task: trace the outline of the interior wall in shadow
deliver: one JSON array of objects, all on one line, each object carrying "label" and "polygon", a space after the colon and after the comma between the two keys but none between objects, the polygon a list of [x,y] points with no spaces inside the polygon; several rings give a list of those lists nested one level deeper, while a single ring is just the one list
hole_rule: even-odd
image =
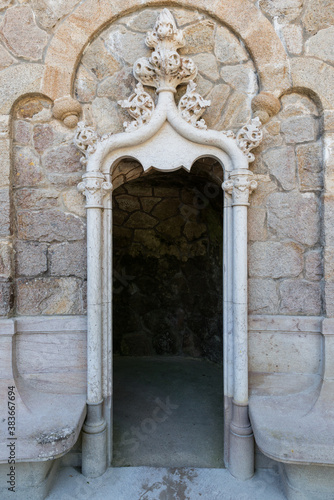
[{"label": "interior wall in shadow", "polygon": [[221,187],[223,168],[210,158],[197,161],[190,174],[184,170],[168,173],[152,171],[118,187],[113,194],[113,335],[114,351],[116,355],[134,356],[175,355],[203,358],[222,364],[223,333],[222,310],[222,289],[223,197]]}]

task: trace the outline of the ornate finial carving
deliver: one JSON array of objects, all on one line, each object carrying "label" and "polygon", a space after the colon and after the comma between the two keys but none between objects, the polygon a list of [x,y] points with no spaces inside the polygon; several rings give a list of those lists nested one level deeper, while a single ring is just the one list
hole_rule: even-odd
[{"label": "ornate finial carving", "polygon": [[188,85],[186,93],[180,100],[178,107],[179,110],[183,119],[189,123],[197,128],[203,129],[207,129],[207,125],[203,119],[199,120],[202,115],[207,107],[210,106],[211,102],[210,100],[205,100],[199,93],[195,92],[197,85],[191,80]]},{"label": "ornate finial carving", "polygon": [[231,172],[229,179],[223,182],[222,188],[227,194],[232,195],[232,205],[243,205],[248,206],[249,196],[257,187],[257,181],[253,177],[254,174],[248,170],[237,170]]},{"label": "ornate finial carving", "polygon": [[105,176],[100,172],[88,172],[83,175],[83,181],[79,183],[77,187],[79,192],[85,195],[86,199],[86,208],[103,208],[103,200],[106,195],[109,194],[112,189],[112,184],[106,181]]},{"label": "ornate finial carving", "polygon": [[121,100],[117,103],[123,108],[127,109],[128,112],[135,120],[131,122],[124,122],[123,126],[128,133],[135,130],[146,123],[148,123],[151,117],[154,110],[154,103],[150,95],[146,92],[145,92],[142,84],[138,83],[136,86],[135,91],[129,98],[128,100]]},{"label": "ornate finial carving", "polygon": [[99,138],[96,132],[93,127],[88,126],[83,122],[79,122],[78,124],[76,133],[74,139],[74,143],[78,149],[84,153],[85,157],[80,160],[82,164],[86,165],[89,155],[95,152],[97,144]]},{"label": "ornate finial carving", "polygon": [[236,138],[238,146],[244,153],[247,156],[248,162],[254,161],[255,157],[250,151],[252,149],[258,146],[262,140],[263,136],[262,130],[260,129],[261,123],[258,116],[250,121],[237,132]]},{"label": "ornate finial carving", "polygon": [[194,79],[197,73],[197,69],[193,61],[189,58],[180,56],[177,51],[180,47],[184,46],[183,36],[182,31],[177,28],[174,18],[168,9],[164,9],[157,19],[156,23],[152,32],[148,32],[146,39],[146,45],[154,50],[150,58],[140,58],[135,62],[133,71],[136,78],[145,85],[151,86],[157,88],[158,92],[162,90],[171,90],[175,92],[176,87],[182,83],[186,83]]}]

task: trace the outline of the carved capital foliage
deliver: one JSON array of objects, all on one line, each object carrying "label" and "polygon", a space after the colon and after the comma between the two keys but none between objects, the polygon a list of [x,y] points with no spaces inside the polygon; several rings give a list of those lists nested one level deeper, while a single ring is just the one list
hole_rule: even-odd
[{"label": "carved capital foliage", "polygon": [[110,193],[112,189],[112,184],[106,181],[105,176],[100,172],[89,172],[83,175],[83,181],[78,184],[78,191],[82,193],[86,198],[86,208],[103,208],[103,203],[104,197]]},{"label": "carved capital foliage", "polygon": [[164,9],[158,17],[155,25],[153,31],[148,33],[146,39],[146,45],[154,50],[150,58],[140,58],[135,62],[133,71],[135,76],[142,84],[154,87],[160,90],[166,89],[174,91],[179,84],[186,83],[195,78],[197,73],[197,69],[194,63],[190,58],[180,56],[176,50],[184,46],[183,35],[182,31],[177,28],[174,18],[168,9]]},{"label": "carved capital foliage", "polygon": [[205,100],[200,94],[195,91],[197,86],[191,79],[187,87],[187,90],[183,97],[180,100],[178,107],[180,113],[183,119],[189,123],[197,128],[202,129],[207,129],[207,125],[203,119],[198,120],[202,115],[207,107],[210,106],[211,102],[210,100]]},{"label": "carved capital foliage", "polygon": [[238,146],[243,152],[247,156],[248,162],[254,161],[255,157],[250,151],[252,149],[258,146],[262,140],[263,136],[262,130],[260,129],[261,123],[258,117],[251,120],[237,132],[236,138]]},{"label": "carved capital foliage", "polygon": [[123,108],[127,109],[128,112],[135,120],[131,122],[124,122],[123,126],[128,133],[135,130],[141,126],[149,122],[150,119],[154,110],[154,103],[150,95],[146,92],[145,92],[142,84],[138,83],[136,86],[135,91],[127,100],[118,101],[118,104]]},{"label": "carved capital foliage", "polygon": [[254,174],[250,171],[246,170],[241,170],[237,171],[230,172],[230,178],[223,182],[222,188],[227,194],[232,196],[232,205],[244,205],[248,206],[249,196],[257,187],[257,181],[253,177]]}]

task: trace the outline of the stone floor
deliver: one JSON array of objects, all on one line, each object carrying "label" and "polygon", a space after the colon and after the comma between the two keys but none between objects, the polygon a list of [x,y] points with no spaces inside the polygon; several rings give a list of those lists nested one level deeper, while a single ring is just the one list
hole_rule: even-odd
[{"label": "stone floor", "polygon": [[114,466],[189,467],[224,467],[223,456],[223,388],[222,367],[205,360],[187,358],[158,356],[160,357],[116,357],[114,363]]}]

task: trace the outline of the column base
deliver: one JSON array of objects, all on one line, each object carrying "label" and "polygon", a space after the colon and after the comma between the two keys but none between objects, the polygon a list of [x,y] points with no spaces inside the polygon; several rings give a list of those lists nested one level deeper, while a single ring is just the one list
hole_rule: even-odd
[{"label": "column base", "polygon": [[102,402],[99,403],[87,405],[87,416],[83,427],[82,436],[82,473],[85,477],[94,478],[101,476],[107,470],[107,434],[106,423],[102,415]]},{"label": "column base", "polygon": [[232,401],[232,420],[230,426],[230,443],[229,464],[228,469],[231,474],[238,479],[243,480],[250,479],[254,474],[254,437],[248,415],[248,405],[240,405]]}]

